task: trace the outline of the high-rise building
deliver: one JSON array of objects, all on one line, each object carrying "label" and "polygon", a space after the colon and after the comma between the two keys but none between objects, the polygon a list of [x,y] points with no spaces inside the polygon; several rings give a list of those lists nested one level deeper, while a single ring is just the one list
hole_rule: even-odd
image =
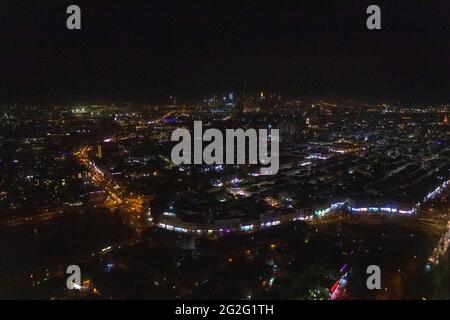
[{"label": "high-rise building", "polygon": [[102,148],[101,144],[98,144],[97,149],[97,157],[100,159],[102,159],[103,155],[102,152]]}]

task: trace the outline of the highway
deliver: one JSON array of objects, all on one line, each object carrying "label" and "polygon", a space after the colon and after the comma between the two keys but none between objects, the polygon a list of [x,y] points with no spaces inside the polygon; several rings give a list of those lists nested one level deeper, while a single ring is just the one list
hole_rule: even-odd
[{"label": "highway", "polygon": [[74,154],[82,165],[89,170],[91,180],[94,184],[102,188],[106,194],[106,199],[103,205],[112,210],[117,210],[124,215],[125,220],[139,233],[145,229],[146,219],[148,218],[146,210],[145,210],[143,197],[139,195],[135,195],[126,191],[104,173],[101,169],[97,167],[95,163],[89,159],[89,154],[93,149],[89,146],[84,146],[74,153]]}]

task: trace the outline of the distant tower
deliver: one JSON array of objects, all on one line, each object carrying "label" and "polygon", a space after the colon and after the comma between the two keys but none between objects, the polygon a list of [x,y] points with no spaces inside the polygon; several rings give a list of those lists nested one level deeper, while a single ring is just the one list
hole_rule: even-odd
[{"label": "distant tower", "polygon": [[310,124],[310,119],[308,116],[305,120],[306,127],[307,125],[309,128]]},{"label": "distant tower", "polygon": [[100,159],[102,159],[103,154],[102,153],[102,148],[101,144],[98,144],[97,149],[97,157]]}]

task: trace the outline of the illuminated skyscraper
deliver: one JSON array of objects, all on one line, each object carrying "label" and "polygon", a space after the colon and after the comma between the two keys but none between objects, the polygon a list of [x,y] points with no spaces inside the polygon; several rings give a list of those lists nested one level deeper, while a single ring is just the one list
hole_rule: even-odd
[{"label": "illuminated skyscraper", "polygon": [[97,157],[100,159],[102,159],[103,154],[102,153],[102,148],[101,144],[98,144],[97,149]]}]

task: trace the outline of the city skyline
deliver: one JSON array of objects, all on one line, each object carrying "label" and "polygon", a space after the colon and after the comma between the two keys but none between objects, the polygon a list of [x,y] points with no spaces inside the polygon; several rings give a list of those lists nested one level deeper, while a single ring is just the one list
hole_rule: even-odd
[{"label": "city skyline", "polygon": [[[0,300],[172,300],[165,304],[154,301],[147,306],[175,315],[211,317],[218,314],[280,315],[286,311],[280,300],[450,300],[450,37],[448,1],[320,1],[128,1],[2,1],[0,5],[0,258]],[[293,302],[297,309],[303,302]]]}]

